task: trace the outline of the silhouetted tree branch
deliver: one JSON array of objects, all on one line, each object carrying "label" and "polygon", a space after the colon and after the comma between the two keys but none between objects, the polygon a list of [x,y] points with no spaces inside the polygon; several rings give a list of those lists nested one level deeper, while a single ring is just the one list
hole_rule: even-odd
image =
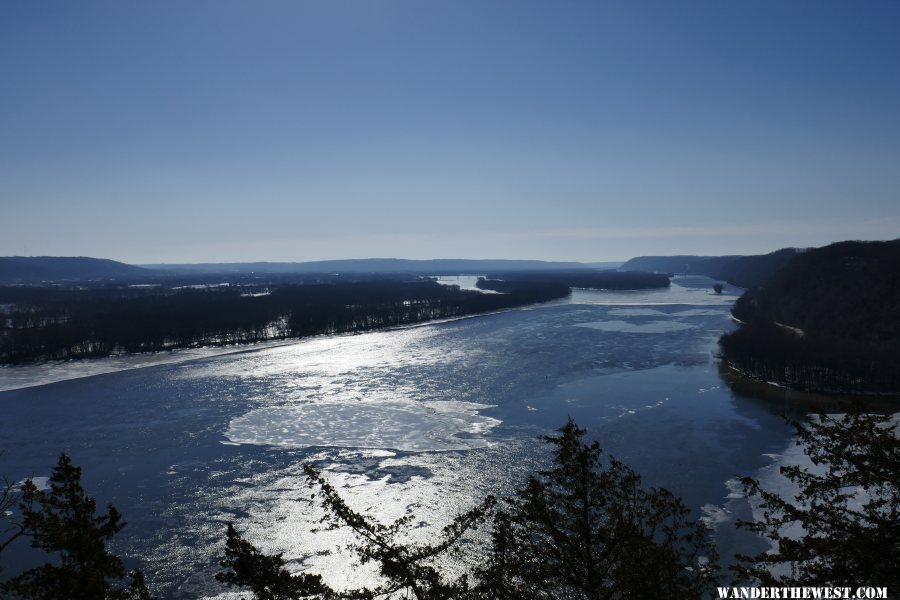
[{"label": "silhouetted tree branch", "polygon": [[[265,556],[238,536],[230,525],[227,533],[225,571],[216,577],[229,585],[248,587],[261,599],[290,598],[377,598],[401,593],[418,600],[509,600],[521,598],[552,599],[699,598],[710,589],[717,559],[702,524],[691,522],[682,501],[664,489],[644,490],[637,475],[618,460],[601,461],[599,444],[583,442],[584,431],[570,421],[557,436],[544,439],[554,447],[554,468],[537,474],[497,511],[493,496],[453,519],[432,543],[414,544],[405,541],[412,514],[385,525],[352,509],[320,472],[307,464],[304,469],[309,484],[315,488],[325,515],[321,521],[329,528],[349,528],[358,539],[350,547],[361,562],[377,564],[383,583],[375,588],[339,592],[323,587],[319,575],[293,575],[285,570],[281,555]],[[475,543],[461,547],[471,555],[451,552],[493,512],[490,552],[483,556]],[[479,566],[451,580],[438,565],[441,557],[465,558]]]},{"label": "silhouetted tree branch", "polygon": [[[2,529],[0,529],[0,554],[16,540],[22,536],[24,532],[24,526],[22,522],[13,518],[14,508],[18,504],[19,498],[15,484],[5,476],[0,483],[0,523],[2,523]],[[0,572],[2,572],[2,563],[0,563]],[[0,452],[0,457],[2,457],[3,452]]]},{"label": "silhouetted tree branch", "polygon": [[767,490],[758,480],[748,477],[741,479],[747,494],[761,502],[762,519],[754,522],[740,522],[740,526],[763,535],[773,543],[773,551],[740,557],[744,562],[737,569],[740,574],[773,585],[786,582],[813,581],[820,585],[883,586],[900,589],[900,438],[895,417],[860,413],[858,409],[837,417],[823,414],[808,424],[794,423],[801,446],[813,465],[809,468],[797,465],[781,466],[780,473],[800,488],[796,497],[790,498],[775,490]]}]

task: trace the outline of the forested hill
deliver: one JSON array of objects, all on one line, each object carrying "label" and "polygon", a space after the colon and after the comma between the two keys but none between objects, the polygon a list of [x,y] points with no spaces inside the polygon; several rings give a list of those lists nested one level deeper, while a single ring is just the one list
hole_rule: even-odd
[{"label": "forested hill", "polygon": [[739,330],[722,338],[722,348],[726,360],[731,366],[752,376],[805,389],[876,392],[900,392],[900,243],[900,239],[888,242],[842,242],[798,254],[760,288],[749,291],[737,301],[733,313],[743,324]]},{"label": "forested hill", "polygon": [[786,248],[768,254],[744,256],[731,255],[714,257],[706,256],[646,256],[633,258],[622,265],[621,270],[639,270],[680,274],[702,275],[725,281],[739,287],[750,288],[760,286],[801,251],[793,248]]},{"label": "forested hill", "polygon": [[624,271],[632,270],[679,274],[677,275],[696,274],[708,275],[707,271],[713,266],[717,266],[726,261],[742,257],[737,255],[718,256],[676,255],[674,256],[641,256],[629,259],[619,268]]},{"label": "forested hill", "polygon": [[139,267],[111,260],[86,257],[52,257],[46,256],[34,257],[14,256],[12,257],[0,257],[0,283],[34,283],[43,281],[86,280],[138,277],[145,276],[149,271]]}]

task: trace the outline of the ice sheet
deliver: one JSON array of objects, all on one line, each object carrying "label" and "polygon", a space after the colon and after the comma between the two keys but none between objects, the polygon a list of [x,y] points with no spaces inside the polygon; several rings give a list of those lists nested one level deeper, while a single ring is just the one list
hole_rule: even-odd
[{"label": "ice sheet", "polygon": [[481,415],[477,412],[490,406],[472,403],[435,401],[429,402],[369,403],[362,402],[340,403],[310,403],[297,405],[260,408],[232,420],[226,435],[231,442],[243,444],[263,444],[303,448],[319,447],[373,448],[417,452],[464,450],[487,446],[489,441],[482,435],[501,422],[495,419]]}]

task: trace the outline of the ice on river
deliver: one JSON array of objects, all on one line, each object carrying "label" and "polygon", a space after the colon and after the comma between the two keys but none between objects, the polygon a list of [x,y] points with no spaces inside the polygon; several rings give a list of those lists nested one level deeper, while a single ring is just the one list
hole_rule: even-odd
[{"label": "ice on river", "polygon": [[320,447],[372,448],[419,452],[464,450],[487,446],[488,442],[482,435],[498,424],[499,420],[481,415],[477,411],[491,406],[467,402],[435,401],[428,402],[366,403],[309,403],[297,405],[259,408],[231,421],[226,436],[231,442],[242,444],[263,444],[301,448]]},{"label": "ice on river", "polygon": [[694,325],[677,321],[665,321],[661,320],[642,323],[632,323],[621,320],[602,320],[584,323],[577,323],[576,326],[608,332],[645,333],[651,334],[672,332],[695,328]]}]

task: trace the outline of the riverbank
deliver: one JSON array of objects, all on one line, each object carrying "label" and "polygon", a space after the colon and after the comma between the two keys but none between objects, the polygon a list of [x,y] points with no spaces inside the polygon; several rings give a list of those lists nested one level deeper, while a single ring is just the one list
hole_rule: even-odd
[{"label": "riverbank", "polygon": [[776,413],[792,419],[799,419],[809,414],[819,412],[844,412],[856,405],[864,403],[867,411],[883,414],[892,414],[900,411],[900,393],[892,394],[849,394],[841,392],[828,393],[824,392],[799,390],[771,381],[765,381],[753,378],[739,371],[722,360],[718,372],[734,393],[768,403]]}]

